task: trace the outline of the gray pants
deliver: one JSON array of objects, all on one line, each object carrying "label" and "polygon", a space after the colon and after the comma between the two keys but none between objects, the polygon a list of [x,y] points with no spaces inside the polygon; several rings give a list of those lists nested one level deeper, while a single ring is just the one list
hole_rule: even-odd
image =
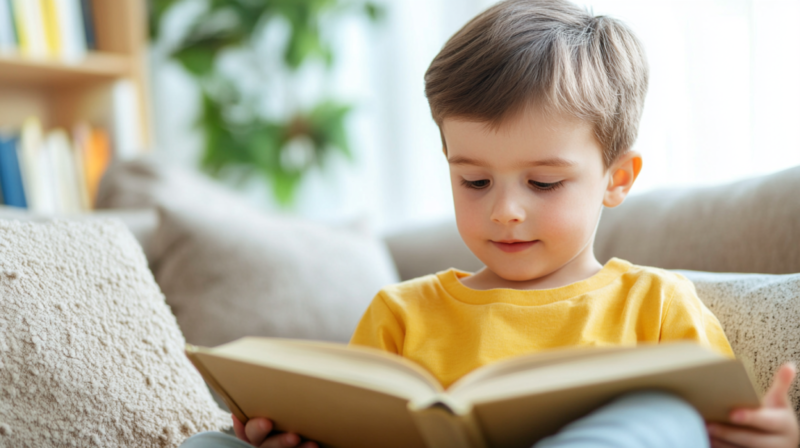
[{"label": "gray pants", "polygon": [[[624,396],[563,428],[559,433],[538,442],[533,448],[709,448],[709,442],[703,419],[695,409],[681,399],[665,393],[655,392],[640,392]],[[204,432],[191,437],[182,444],[180,448],[246,448],[251,446],[235,438],[218,432]]]},{"label": "gray pants", "polygon": [[671,447],[708,448],[710,444],[703,419],[695,409],[680,398],[662,392],[641,392],[624,396],[563,428],[560,432],[537,443],[533,448],[667,448]]}]

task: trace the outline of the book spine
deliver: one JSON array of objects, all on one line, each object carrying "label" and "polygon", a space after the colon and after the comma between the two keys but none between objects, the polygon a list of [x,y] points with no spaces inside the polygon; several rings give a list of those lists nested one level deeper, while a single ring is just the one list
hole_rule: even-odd
[{"label": "book spine", "polygon": [[95,25],[92,7],[91,0],[81,0],[81,9],[84,37],[87,49],[92,50],[97,50],[97,45],[95,33]]},{"label": "book spine", "polygon": [[11,0],[0,0],[0,53],[5,52],[14,52],[17,48],[17,43],[16,32],[11,7]]},{"label": "book spine", "polygon": [[4,201],[5,205],[27,208],[27,204],[17,154],[18,138],[12,137],[11,139],[0,142],[0,179],[4,196]]},{"label": "book spine", "polygon": [[56,204],[56,210],[63,213],[75,213],[81,211],[75,165],[69,139],[65,131],[61,129],[57,129],[50,132],[47,137],[45,143],[45,150],[49,152],[50,159],[54,180],[53,184]]},{"label": "book spine", "polygon": [[12,4],[16,26],[18,32],[19,46],[22,53],[27,56],[40,58],[48,56],[48,49],[46,41],[41,5],[40,1],[34,0],[14,0]]},{"label": "book spine", "polygon": [[84,151],[84,170],[91,209],[94,208],[96,201],[100,183],[104,174],[110,163],[112,157],[109,134],[103,129],[97,128],[92,128],[87,143],[87,147]]},{"label": "book spine", "polygon": [[457,412],[444,401],[436,401],[423,408],[409,404],[409,411],[427,447],[432,448],[488,448],[484,439],[479,426],[470,409]]},{"label": "book spine", "polygon": [[80,202],[80,206],[83,211],[90,211],[92,207],[88,189],[87,178],[85,170],[86,164],[86,151],[91,132],[90,126],[86,123],[80,123],[73,129],[72,151],[75,164],[78,187]]},{"label": "book spine", "polygon": [[142,134],[142,127],[137,87],[133,82],[127,79],[123,79],[114,83],[112,90],[112,107],[113,155],[115,161],[123,161],[132,159],[143,150]]},{"label": "book spine", "polygon": [[28,35],[29,31],[25,24],[25,7],[21,0],[9,0],[9,4],[13,22],[15,27],[18,46],[21,53],[26,54],[29,52],[30,42]]},{"label": "book spine", "polygon": [[86,46],[83,21],[81,10],[80,0],[54,0],[59,24],[60,37],[62,44],[62,58],[68,62],[77,62],[84,58],[86,53]]},{"label": "book spine", "polygon": [[54,0],[41,0],[40,7],[42,15],[42,21],[44,29],[45,38],[48,54],[53,57],[57,57],[62,55],[62,49],[63,43],[61,39],[61,31],[58,16],[57,7]]}]

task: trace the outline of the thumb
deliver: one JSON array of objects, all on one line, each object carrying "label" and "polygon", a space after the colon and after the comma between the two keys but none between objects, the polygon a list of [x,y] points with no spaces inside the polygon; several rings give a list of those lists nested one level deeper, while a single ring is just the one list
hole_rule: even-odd
[{"label": "thumb", "polygon": [[774,377],[773,382],[769,389],[766,393],[762,401],[764,406],[773,408],[790,406],[788,395],[789,390],[794,380],[796,373],[796,368],[794,363],[785,363],[779,368]]}]

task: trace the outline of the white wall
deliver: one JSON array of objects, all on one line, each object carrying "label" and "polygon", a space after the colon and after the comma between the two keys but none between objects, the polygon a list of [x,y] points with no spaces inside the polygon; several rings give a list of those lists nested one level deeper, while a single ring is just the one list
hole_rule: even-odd
[{"label": "white wall", "polygon": [[651,82],[636,148],[644,154],[644,170],[633,192],[693,185],[712,185],[779,170],[800,164],[800,31],[794,20],[800,13],[800,0],[707,0],[648,2],[629,0],[583,0],[598,14],[606,14],[621,18],[631,25],[644,43],[651,69]]},{"label": "white wall", "polygon": [[[653,189],[715,184],[775,171],[800,164],[800,29],[793,20],[800,15],[800,0],[689,0],[683,1],[581,0],[596,13],[612,15],[628,22],[643,41],[651,67],[651,83],[636,149],[644,153],[644,170],[634,189],[635,194]],[[278,109],[288,95],[295,103],[307,101],[316,93],[327,90],[359,106],[349,122],[356,159],[354,164],[335,158],[324,172],[316,172],[303,184],[294,213],[327,222],[360,221],[380,233],[453,217],[453,211],[446,166],[437,129],[430,116],[424,93],[423,73],[446,39],[470,18],[494,2],[483,0],[384,0],[389,13],[381,29],[373,28],[362,19],[351,19],[332,35],[340,54],[333,81],[320,84],[318,71],[311,67],[298,78],[263,85],[275,103],[265,109]],[[198,101],[185,73],[164,58],[163,50],[155,46],[152,57],[155,128],[159,151],[166,157],[187,165],[195,165],[202,143],[191,126]],[[245,189],[252,202],[274,209],[265,185],[255,184]],[[192,12],[192,4],[173,16],[170,32],[176,34]]]}]

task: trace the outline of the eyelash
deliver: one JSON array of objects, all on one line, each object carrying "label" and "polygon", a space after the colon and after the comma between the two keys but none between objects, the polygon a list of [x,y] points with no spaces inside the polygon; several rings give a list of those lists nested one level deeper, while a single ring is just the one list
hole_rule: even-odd
[{"label": "eyelash", "polygon": [[[552,183],[545,183],[533,181],[529,181],[529,184],[539,191],[552,191],[557,189],[563,186],[563,181],[560,181]],[[485,179],[474,181],[468,181],[463,178],[461,182],[465,187],[477,190],[483,189],[489,186],[489,181]],[[484,182],[486,183],[481,185],[476,185],[477,183],[481,183]]]},{"label": "eyelash", "polygon": [[552,183],[545,183],[533,181],[528,182],[537,189],[541,191],[550,191],[555,190],[563,186],[563,181],[560,181]]}]

